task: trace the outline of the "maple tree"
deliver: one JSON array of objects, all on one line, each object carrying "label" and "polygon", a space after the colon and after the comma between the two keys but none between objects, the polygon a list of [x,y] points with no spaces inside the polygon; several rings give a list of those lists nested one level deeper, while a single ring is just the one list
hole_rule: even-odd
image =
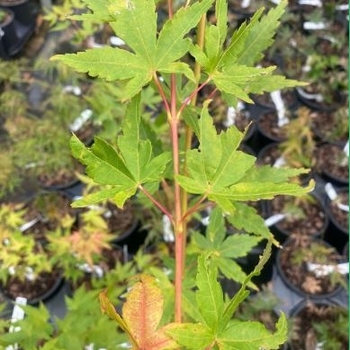
[{"label": "maple tree", "polygon": [[[73,134],[71,141],[72,154],[86,166],[87,175],[100,186],[98,190],[74,202],[75,207],[90,205],[109,199],[122,208],[126,200],[134,196],[149,200],[172,224],[175,240],[175,272],[170,277],[170,293],[166,294],[157,280],[168,278],[158,273],[157,278],[147,275],[140,275],[129,293],[121,316],[117,313],[104,291],[100,296],[102,309],[115,320],[126,333],[133,350],[170,349],[176,348],[195,349],[277,349],[286,339],[287,326],[285,316],[281,314],[273,334],[258,322],[243,322],[233,318],[238,305],[249,295],[249,288],[254,286],[250,279],[259,273],[271,254],[271,245],[277,243],[256,211],[246,202],[268,199],[280,194],[298,196],[313,189],[313,182],[304,188],[288,180],[306,172],[306,169],[276,168],[269,166],[257,166],[255,157],[238,149],[245,135],[234,126],[218,134],[210,114],[210,101],[219,93],[229,107],[241,100],[252,104],[251,95],[304,84],[273,73],[275,67],[262,68],[256,65],[263,57],[263,53],[271,44],[287,4],[285,0],[265,13],[263,7],[230,35],[227,24],[227,0],[206,0],[183,3],[175,12],[172,0],[168,1],[168,18],[159,27],[156,3],[152,0],[115,1],[109,0],[83,0],[91,12],[71,17],[76,20],[107,22],[117,36],[125,42],[126,47],[102,47],[71,54],[57,55],[51,59],[61,61],[79,72],[114,82],[122,87],[122,96],[118,102],[127,104],[120,134],[112,144],[96,136],[92,147],[87,147]],[[205,237],[194,236],[194,243],[200,252],[195,255],[197,273],[192,282],[191,273],[186,267],[185,259],[191,259],[186,248],[188,239],[187,224],[192,215],[202,209],[205,204],[213,208]],[[150,85],[161,97],[168,124],[167,131],[171,141],[171,149],[156,132],[152,118],[144,118],[143,90]],[[267,240],[267,246],[256,267],[248,276],[231,261],[238,256],[237,247],[244,247],[240,254],[245,254],[261,240]],[[225,301],[223,291],[218,281],[219,274],[240,282],[241,288],[229,301]],[[226,237],[225,221],[247,233],[236,237]],[[202,104],[197,101],[198,94],[205,87],[212,91]],[[214,8],[216,23],[207,22],[206,13]],[[165,314],[167,302],[172,303],[171,322]],[[198,138],[199,146],[194,148],[191,144],[193,134]],[[168,201],[159,201],[157,195],[161,191]],[[196,35],[192,35],[196,26]]]}]

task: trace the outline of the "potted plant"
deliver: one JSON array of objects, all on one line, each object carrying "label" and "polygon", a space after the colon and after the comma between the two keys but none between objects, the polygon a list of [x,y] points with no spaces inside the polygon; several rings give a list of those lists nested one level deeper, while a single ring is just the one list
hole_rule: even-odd
[{"label": "potted plant", "polygon": [[0,44],[0,54],[1,58],[6,59],[10,58],[9,57],[9,50],[10,48],[13,44],[13,42],[16,43],[17,37],[14,21],[14,13],[9,9],[0,8],[0,27],[2,34],[3,32]]},{"label": "potted plant", "polygon": [[338,249],[341,254],[349,240],[349,218],[348,220],[349,212],[349,202],[348,187],[344,187],[338,188],[333,187],[331,183],[327,183],[324,188],[326,193],[325,204],[325,208],[328,215],[330,219],[330,226],[325,235],[325,240]]},{"label": "potted plant", "polygon": [[[100,296],[102,309],[118,322],[135,349],[156,347],[161,349],[182,347],[194,349],[213,348],[217,346],[236,347],[243,342],[252,347],[276,348],[284,341],[286,332],[284,316],[280,316],[274,336],[258,323],[231,320],[236,307],[248,294],[246,289],[252,277],[260,272],[269,255],[273,240],[259,216],[240,201],[267,199],[279,194],[299,195],[310,191],[314,184],[304,188],[285,180],[306,171],[302,169],[277,169],[267,166],[257,168],[254,157],[237,149],[245,136],[233,126],[218,135],[208,111],[209,100],[201,106],[196,106],[197,93],[205,86],[221,92],[227,102],[235,103],[238,98],[251,104],[248,93],[260,93],[300,84],[272,74],[273,68],[255,67],[263,52],[271,43],[280,18],[287,4],[284,0],[264,16],[262,8],[231,37],[230,44],[225,45],[227,33],[227,4],[222,1],[215,3],[216,22],[198,27],[199,41],[195,43],[184,36],[200,23],[206,23],[206,12],[212,8],[212,1],[206,0],[182,7],[174,13],[171,3],[168,9],[169,18],[157,29],[157,14],[155,4],[144,0],[138,0],[127,6],[116,4],[107,8],[88,4],[95,19],[106,18],[116,35],[122,39],[130,49],[103,47],[72,54],[54,56],[53,60],[60,60],[79,71],[123,85],[123,100],[128,102],[120,133],[114,146],[97,137],[91,147],[87,147],[76,137],[71,137],[72,154],[85,164],[87,173],[96,183],[107,187],[74,202],[74,206],[85,206],[111,199],[121,208],[132,195],[147,197],[172,224],[175,239],[173,269],[169,271],[169,279],[174,285],[171,307],[164,308],[164,294],[158,281],[150,275],[142,274],[131,289],[123,306],[122,316],[117,314],[105,291]],[[207,199],[218,208],[218,219],[223,212],[240,227],[268,240],[268,244],[257,266],[244,280],[240,289],[227,304],[224,300],[222,290],[217,280],[218,275],[214,252],[201,254],[186,270],[187,222]],[[142,118],[140,91],[151,82],[162,99],[168,123],[167,135],[171,135],[171,152],[164,151],[157,135],[152,130],[152,121]],[[158,201],[156,194],[160,187],[168,201],[164,204]],[[193,132],[199,140],[199,147],[190,149]],[[247,332],[258,335],[259,340],[246,339]],[[179,142],[179,130],[185,130],[184,142]],[[190,53],[194,59],[196,68],[192,68],[188,59]],[[214,41],[218,49],[213,51]],[[197,266],[197,275],[193,276]]]},{"label": "potted plant", "polygon": [[101,210],[89,210],[79,214],[79,224],[75,227],[66,227],[60,228],[53,232],[48,237],[49,244],[47,248],[50,252],[52,263],[58,265],[62,270],[65,277],[70,284],[74,288],[90,280],[93,275],[102,278],[107,271],[115,267],[117,261],[123,261],[122,250],[112,245],[113,236],[110,232],[106,223],[101,214]]},{"label": "potted plant", "polygon": [[349,345],[348,338],[348,331],[346,327],[348,316],[348,310],[338,304],[324,300],[320,301],[303,300],[299,304],[295,306],[291,312],[292,326],[290,337],[288,343],[291,350],[304,349],[314,349],[318,347],[326,350],[335,349],[347,349]]},{"label": "potted plant", "polygon": [[344,147],[349,137],[349,131],[348,117],[347,113],[348,111],[346,106],[341,106],[336,111],[330,112],[313,110],[310,114],[311,120],[311,127],[317,140],[322,143],[333,143]]},{"label": "potted plant", "polygon": [[339,264],[343,262],[340,254],[331,246],[321,240],[303,235],[294,234],[289,240],[284,243],[283,249],[278,252],[276,260],[277,271],[286,285],[292,290],[298,294],[304,297],[323,299],[339,294],[342,288],[346,288],[345,278]]},{"label": "potted plant", "polygon": [[2,248],[0,277],[2,294],[10,300],[14,300],[19,296],[26,297],[28,304],[36,304],[49,298],[57,291],[62,281],[60,271],[53,265],[49,263],[48,253],[42,241],[38,240],[32,235],[26,233],[26,222],[24,218],[24,210],[13,210],[16,208],[10,205],[3,204],[0,209],[1,221],[1,240]]},{"label": "potted plant", "polygon": [[[114,349],[121,344],[125,342],[126,338],[123,334],[116,332],[115,322],[105,317],[99,311],[99,306],[95,301],[98,291],[88,291],[81,286],[72,297],[66,297],[66,310],[64,316],[59,318],[52,314],[49,308],[44,304],[34,307],[30,305],[20,306],[25,316],[22,320],[17,320],[13,322],[10,320],[4,321],[6,328],[0,334],[0,345],[5,347],[16,346],[24,350],[29,350],[38,347],[45,349],[60,349],[64,350],[73,347],[77,349],[82,349],[103,348]],[[10,327],[15,327],[16,332],[7,332]]]}]

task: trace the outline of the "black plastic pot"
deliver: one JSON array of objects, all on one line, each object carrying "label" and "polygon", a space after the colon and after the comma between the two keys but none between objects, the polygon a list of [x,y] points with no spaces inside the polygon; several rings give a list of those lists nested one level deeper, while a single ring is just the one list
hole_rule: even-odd
[{"label": "black plastic pot", "polygon": [[6,19],[2,22],[0,24],[0,57],[4,59],[9,59],[8,48],[11,47],[13,41],[16,41],[17,37],[14,18],[14,13],[10,9],[2,8],[0,6],[0,10],[6,11],[7,15]]},{"label": "black plastic pot", "polygon": [[[313,192],[314,193],[309,194],[314,202],[312,211],[316,213],[316,211],[322,221],[322,225],[320,221],[319,227],[312,225],[309,217],[299,218],[293,219],[288,225],[284,223],[285,218],[269,226],[271,231],[274,235],[279,243],[283,244],[291,235],[300,233],[297,227],[308,228],[309,230],[308,236],[316,238],[323,237],[329,225],[329,219],[325,211],[324,206],[321,199],[319,195]],[[271,218],[276,215],[282,214],[282,206],[280,212],[276,212],[272,207],[272,201],[279,201],[280,195],[272,200],[266,202],[267,214],[267,221]]]},{"label": "black plastic pot", "polygon": [[[340,203],[344,205],[349,205],[348,199],[348,195],[349,187],[342,187],[335,190],[338,195],[336,199],[332,200],[327,196],[325,200],[325,209],[328,216],[330,220],[330,224],[328,230],[326,231],[324,239],[338,250],[339,253],[342,253],[346,244],[348,243],[349,239],[349,228],[348,215],[349,213],[341,209],[337,204],[339,196],[344,196]],[[344,218],[344,222],[340,222],[340,217]]]},{"label": "black plastic pot", "polygon": [[[340,284],[335,285],[333,289],[328,292],[323,293],[316,291],[313,293],[309,293],[302,289],[302,285],[297,285],[293,284],[282,267],[281,262],[282,254],[288,254],[288,249],[292,249],[292,245],[295,239],[289,238],[283,245],[282,249],[278,251],[276,258],[276,269],[278,274],[285,285],[289,290],[303,298],[307,298],[311,300],[320,300],[333,298],[337,298],[341,294],[344,289]],[[315,238],[309,240],[310,244],[312,243],[316,243],[331,249],[334,254],[337,254],[339,262],[343,261],[342,256],[336,252],[335,248],[330,245],[322,240]],[[305,265],[305,273],[301,276],[305,278],[307,269]],[[289,261],[290,265],[294,262]],[[306,279],[303,279],[305,284]],[[304,264],[303,262],[299,264]]]},{"label": "black plastic pot", "polygon": [[37,10],[33,9],[35,5],[34,1],[30,0],[18,0],[14,1],[4,0],[0,0],[0,9],[4,9],[7,11],[11,11],[13,17],[10,23],[4,27],[1,27],[2,31],[0,31],[0,56],[4,59],[8,59],[18,54],[34,31],[36,23]]},{"label": "black plastic pot", "polygon": [[14,12],[15,18],[19,23],[24,25],[31,29],[35,27],[35,23],[39,10],[38,3],[33,0],[0,0],[0,7],[8,8]]},{"label": "black plastic pot", "polygon": [[[316,343],[321,343],[320,339],[315,339],[316,335],[315,331],[313,329],[315,322],[319,323],[323,323],[327,322],[328,326],[331,326],[341,314],[346,319],[348,314],[348,310],[334,301],[323,299],[324,300],[313,301],[312,303],[308,300],[303,300],[296,305],[294,307],[291,311],[292,327],[290,334],[290,338],[288,342],[288,349],[292,350],[311,349],[310,343],[315,342],[313,349],[316,349]],[[349,349],[348,337],[343,335],[343,341],[341,345],[329,344],[328,347],[326,343],[320,348],[324,349],[345,350]],[[335,311],[331,313],[333,317],[329,319],[325,319],[326,315],[333,307]],[[331,335],[335,335],[339,336],[339,330],[334,329]],[[305,337],[301,335],[306,335]]]},{"label": "black plastic pot", "polygon": [[349,172],[348,157],[346,156],[342,146],[337,145],[328,143],[325,143],[318,146],[315,152],[316,160],[317,158],[316,166],[316,170],[325,181],[331,182],[334,186],[343,187],[349,185]]},{"label": "black plastic pot", "polygon": [[[42,302],[45,302],[49,300],[54,297],[61,287],[63,283],[63,278],[61,272],[57,270],[55,273],[54,280],[47,290],[43,291],[39,294],[31,299],[27,299],[27,304],[33,305],[37,305]],[[27,297],[24,291],[25,287],[29,288],[33,288],[31,282],[27,280],[26,284],[23,284],[23,290],[19,289],[15,297],[13,294],[9,294],[5,286],[0,286],[2,295],[10,302],[15,301],[16,297]]]}]

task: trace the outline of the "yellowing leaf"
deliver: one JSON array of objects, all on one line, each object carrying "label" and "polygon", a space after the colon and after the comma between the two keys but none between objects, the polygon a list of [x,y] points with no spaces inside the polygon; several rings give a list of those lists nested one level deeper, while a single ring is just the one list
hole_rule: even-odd
[{"label": "yellowing leaf", "polygon": [[177,347],[176,342],[165,334],[165,328],[157,330],[157,328],[163,313],[163,296],[161,290],[158,286],[155,278],[147,275],[141,275],[139,280],[132,288],[127,297],[127,300],[123,306],[123,317],[125,322],[133,337],[136,341],[138,345],[137,349],[153,350],[170,349],[174,349]]}]

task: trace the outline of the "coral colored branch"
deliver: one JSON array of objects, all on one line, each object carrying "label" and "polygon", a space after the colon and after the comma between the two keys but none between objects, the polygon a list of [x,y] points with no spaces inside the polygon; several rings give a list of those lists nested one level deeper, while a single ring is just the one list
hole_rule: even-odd
[{"label": "coral colored branch", "polygon": [[173,217],[171,213],[169,213],[169,211],[154,198],[141,184],[138,188],[153,202],[161,211],[162,212],[173,222]]},{"label": "coral colored branch", "polygon": [[170,115],[170,107],[164,92],[163,88],[159,79],[156,73],[154,73],[153,78],[156,85],[161,96],[162,100],[164,104],[165,109],[168,116]]}]

